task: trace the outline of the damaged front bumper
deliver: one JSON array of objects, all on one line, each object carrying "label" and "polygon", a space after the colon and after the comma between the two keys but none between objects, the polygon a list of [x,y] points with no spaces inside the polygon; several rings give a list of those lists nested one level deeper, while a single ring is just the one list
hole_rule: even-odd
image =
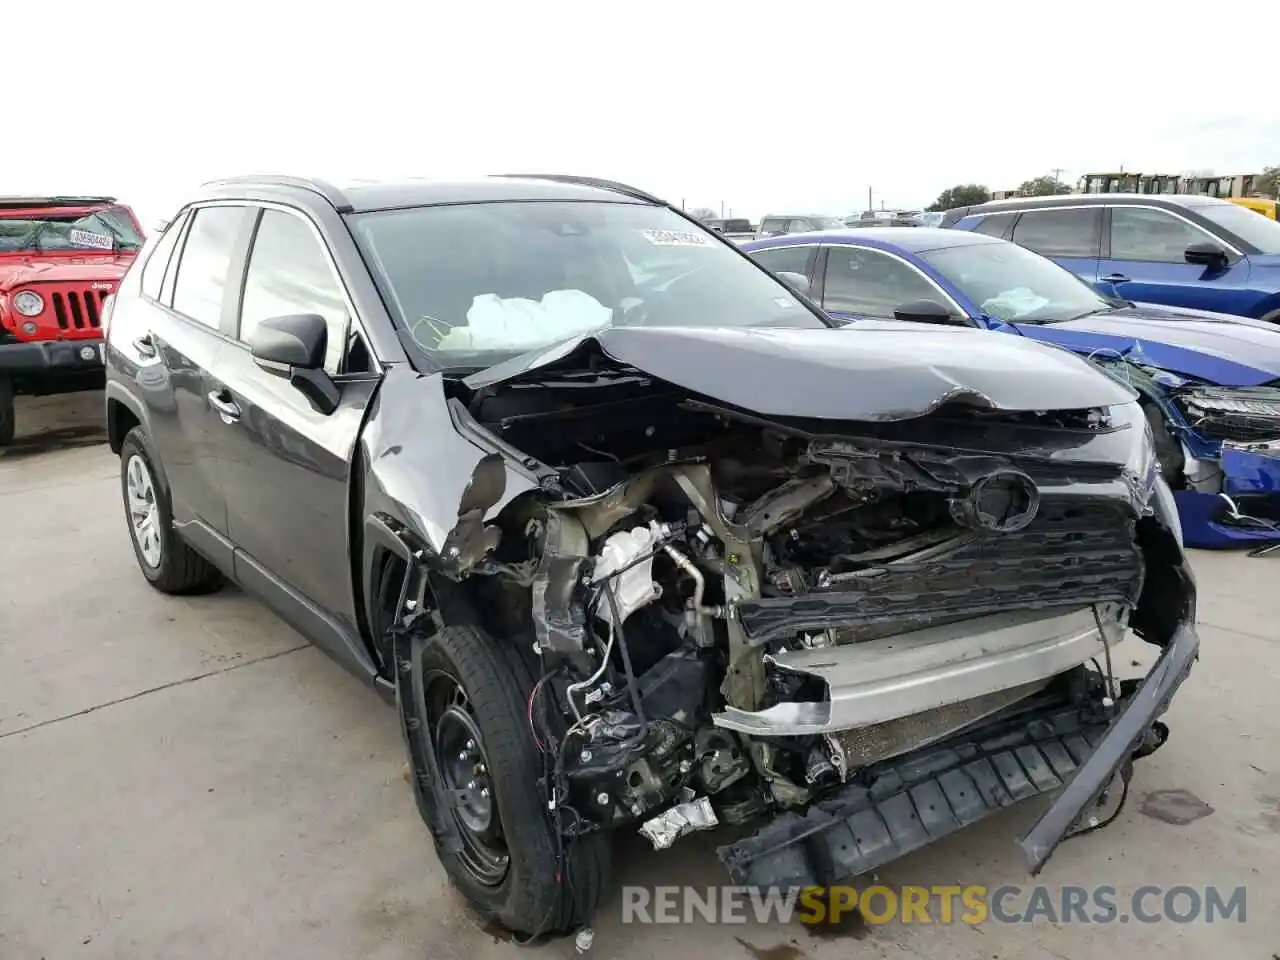
[{"label": "damaged front bumper", "polygon": [[1020,843],[1033,874],[1039,871],[1057,846],[1093,808],[1099,796],[1144,745],[1198,656],[1199,636],[1190,622],[1180,625],[1147,677],[1115,703],[1110,720],[1082,712],[1079,706],[1057,705],[983,727],[875,766],[863,777],[801,813],[783,812],[753,836],[720,848],[717,852],[736,883],[764,888],[789,889],[826,885],[873,870],[1017,802],[1062,788],[1060,795]]},{"label": "damaged front bumper", "polygon": [[1221,471],[1222,493],[1209,493],[1186,488],[1175,493],[1186,546],[1207,549],[1217,549],[1280,541],[1280,442],[1246,444],[1227,441],[1222,444],[1219,464]]},{"label": "damaged front bumper", "polygon": [[1021,690],[1104,654],[1106,647],[1120,641],[1126,628],[1121,607],[1106,603],[1098,613],[1093,607],[1060,611],[1013,611],[842,646],[780,651],[764,660],[776,669],[820,679],[827,690],[827,700],[807,702],[784,702],[756,712],[728,707],[714,718],[715,725],[753,736],[794,736],[833,733],[882,725],[942,708],[970,703],[1007,691]]}]

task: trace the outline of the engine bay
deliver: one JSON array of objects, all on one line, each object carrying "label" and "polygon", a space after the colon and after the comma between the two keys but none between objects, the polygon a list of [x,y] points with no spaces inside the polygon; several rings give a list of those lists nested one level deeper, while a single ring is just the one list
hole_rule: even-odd
[{"label": "engine bay", "polygon": [[769,717],[773,711],[824,709],[836,697],[829,681],[780,666],[787,653],[832,651],[954,625],[955,637],[1018,612],[1109,611],[1087,630],[1095,638],[1123,620],[1143,591],[1144,556],[1135,539],[1139,515],[1121,451],[1131,443],[1138,407],[1020,413],[945,404],[928,416],[899,421],[844,423],[759,417],[618,366],[563,371],[452,396],[454,423],[493,437],[507,464],[516,459],[538,487],[510,501],[489,522],[459,520],[453,575],[478,593],[486,610],[503,611],[504,633],[531,636],[542,671],[528,704],[529,726],[547,759],[552,808],[572,809],[591,830],[635,823],[659,846],[700,824],[745,822],[768,810],[802,806],[858,776],[860,769],[991,718],[1015,715],[1040,699],[1079,696],[1079,663],[952,705],[942,698],[936,711],[857,734],[831,720],[820,734],[748,733],[725,717]]}]

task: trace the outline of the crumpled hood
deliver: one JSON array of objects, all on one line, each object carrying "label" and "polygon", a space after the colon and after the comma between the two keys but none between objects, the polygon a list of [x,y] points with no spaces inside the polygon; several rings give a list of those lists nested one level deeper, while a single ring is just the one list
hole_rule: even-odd
[{"label": "crumpled hood", "polygon": [[1134,349],[1151,366],[1223,386],[1259,386],[1280,377],[1280,328],[1270,323],[1230,315],[1145,303],[1106,311],[1076,320],[1040,325],[1015,325],[1024,336],[1060,345],[1077,352],[1103,351],[1105,355]]},{"label": "crumpled hood", "polygon": [[691,327],[682,328],[616,327],[512,359],[466,379],[471,389],[525,377],[532,371],[552,365],[570,366],[595,351],[667,382],[764,416],[874,421],[888,421],[921,417],[950,400],[1009,411],[1081,409],[1132,402],[1135,393],[1070,353],[1025,339],[965,328],[877,321],[834,329]]},{"label": "crumpled hood", "polygon": [[0,257],[0,289],[12,289],[25,284],[44,282],[85,282],[120,279],[133,261],[134,253],[116,255],[60,257]]}]

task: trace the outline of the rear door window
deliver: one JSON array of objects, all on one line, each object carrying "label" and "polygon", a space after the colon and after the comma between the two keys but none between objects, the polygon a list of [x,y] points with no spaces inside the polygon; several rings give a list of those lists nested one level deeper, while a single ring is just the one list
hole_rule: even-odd
[{"label": "rear door window", "polygon": [[1024,212],[1015,225],[1011,240],[1044,256],[1075,258],[1096,258],[1099,252],[1101,209],[1080,207],[1049,210],[1035,210]]},{"label": "rear door window", "polygon": [[760,231],[762,235],[775,235],[787,233],[788,222],[787,218],[767,218],[761,222]]},{"label": "rear door window", "polygon": [[212,329],[219,329],[228,282],[228,276],[237,244],[241,241],[251,221],[253,210],[244,206],[214,206],[196,209],[181,254],[174,286],[172,307],[177,312]]}]

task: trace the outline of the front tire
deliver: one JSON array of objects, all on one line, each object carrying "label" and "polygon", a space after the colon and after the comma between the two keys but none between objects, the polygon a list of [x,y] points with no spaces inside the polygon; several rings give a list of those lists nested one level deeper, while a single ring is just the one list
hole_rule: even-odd
[{"label": "front tire", "polygon": [[141,427],[135,427],[126,435],[120,450],[122,496],[135,555],[142,573],[153,587],[165,594],[185,595],[211,592],[221,586],[221,575],[217,569],[182,540],[173,527],[171,505],[167,492],[160,483]]},{"label": "front tire", "polygon": [[606,886],[611,852],[608,837],[598,832],[561,840],[546,810],[543,756],[535,745],[527,718],[527,705],[534,678],[519,651],[472,626],[449,626],[424,642],[417,667],[422,673],[424,723],[408,726],[428,733],[443,796],[457,798],[438,815],[451,817],[462,842],[458,853],[438,852],[443,866],[460,892],[478,911],[517,934],[531,937],[569,932],[591,921]]}]

